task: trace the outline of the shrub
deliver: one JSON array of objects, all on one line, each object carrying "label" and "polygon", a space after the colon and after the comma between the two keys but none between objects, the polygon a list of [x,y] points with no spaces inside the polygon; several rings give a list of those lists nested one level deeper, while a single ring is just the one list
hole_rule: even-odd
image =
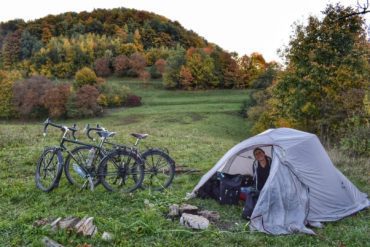
[{"label": "shrub", "polygon": [[75,88],[79,88],[85,85],[92,85],[96,84],[97,80],[97,77],[94,71],[87,67],[85,67],[76,72],[75,78],[75,82],[74,84]]},{"label": "shrub", "polygon": [[146,66],[146,60],[144,56],[139,53],[135,53],[130,56],[130,66],[129,75],[135,77],[139,76],[142,71],[144,71],[144,70]]},{"label": "shrub", "polygon": [[119,55],[121,56],[117,56],[114,60],[113,67],[114,67],[114,71],[117,76],[122,76],[126,75],[128,70],[130,67],[130,61],[128,57],[124,55]]},{"label": "shrub", "polygon": [[47,115],[47,110],[44,104],[44,98],[47,92],[53,87],[53,83],[48,79],[42,76],[35,76],[28,79],[20,81],[14,84],[13,91],[13,102],[14,106],[21,117],[27,118],[32,117],[41,117]]},{"label": "shrub", "polygon": [[111,61],[110,59],[106,57],[102,57],[95,60],[94,67],[95,73],[99,76],[103,77],[107,77],[111,75],[112,74],[111,65]]},{"label": "shrub", "polygon": [[62,85],[57,85],[52,88],[48,91],[46,93],[43,100],[45,108],[48,109],[49,116],[55,118],[65,117],[67,112],[67,107],[66,107],[68,99],[71,93],[71,88],[70,84],[60,84]]},{"label": "shrub", "polygon": [[370,126],[369,126],[365,124],[362,125],[358,124],[358,125],[352,128],[348,128],[347,127],[345,136],[340,140],[340,149],[350,155],[362,155],[370,157],[370,142],[368,137],[370,136]]},{"label": "shrub", "polygon": [[67,115],[70,117],[91,117],[100,115],[103,111],[102,107],[98,103],[99,92],[94,86],[88,85],[84,85],[74,94],[68,99],[67,108]]},{"label": "shrub", "polygon": [[142,104],[141,101],[141,97],[136,95],[131,95],[133,94],[129,95],[128,95],[125,105],[126,106],[131,107],[140,106]]},{"label": "shrub", "polygon": [[124,85],[123,85],[107,83],[105,84],[100,85],[99,90],[101,93],[98,98],[98,102],[101,106],[116,107],[124,105],[130,92],[130,88]]}]

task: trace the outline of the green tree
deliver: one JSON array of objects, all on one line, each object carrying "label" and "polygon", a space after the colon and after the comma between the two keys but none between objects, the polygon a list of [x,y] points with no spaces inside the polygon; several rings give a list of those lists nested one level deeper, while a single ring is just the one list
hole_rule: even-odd
[{"label": "green tree", "polygon": [[179,46],[174,50],[172,51],[166,61],[166,65],[165,72],[163,76],[163,82],[165,87],[171,89],[176,88],[180,88],[180,72],[181,68],[185,63],[186,62],[185,55],[185,49],[180,46]]},{"label": "green tree", "polygon": [[318,133],[324,138],[338,136],[341,125],[354,116],[364,115],[364,98],[365,90],[369,85],[369,48],[364,27],[364,19],[360,16],[353,16],[346,18],[340,18],[354,12],[351,7],[346,8],[338,4],[336,5],[328,5],[324,13],[325,17],[321,20],[315,17],[310,17],[307,26],[297,25],[293,36],[285,52],[286,68],[273,89],[274,100],[273,105],[278,118],[286,118],[295,126]]}]

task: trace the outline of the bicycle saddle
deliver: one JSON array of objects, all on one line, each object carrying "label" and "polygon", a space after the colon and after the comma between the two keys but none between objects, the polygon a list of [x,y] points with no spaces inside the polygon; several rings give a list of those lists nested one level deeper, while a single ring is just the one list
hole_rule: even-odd
[{"label": "bicycle saddle", "polygon": [[116,133],[117,132],[104,131],[98,131],[96,132],[100,137],[107,138],[114,136]]},{"label": "bicycle saddle", "polygon": [[131,133],[132,136],[138,139],[144,139],[148,136],[150,135],[146,134],[134,133]]}]

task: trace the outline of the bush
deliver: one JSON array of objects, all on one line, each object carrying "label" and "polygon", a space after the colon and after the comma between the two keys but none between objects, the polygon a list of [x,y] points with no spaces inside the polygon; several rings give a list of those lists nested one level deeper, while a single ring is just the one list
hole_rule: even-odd
[{"label": "bush", "polygon": [[45,77],[39,76],[35,76],[28,79],[20,81],[14,84],[13,91],[13,103],[15,108],[21,117],[25,118],[34,117],[42,117],[46,116],[48,112],[44,104],[44,98],[47,92],[53,87],[53,83]]},{"label": "bush", "polygon": [[67,108],[67,113],[68,117],[91,117],[100,115],[103,111],[102,107],[98,103],[99,92],[94,86],[88,85],[84,85],[74,94],[68,99]]},{"label": "bush", "polygon": [[340,149],[350,155],[363,155],[369,157],[370,157],[370,142],[368,137],[370,136],[370,126],[366,126],[366,124],[361,126],[355,126],[357,127],[347,129],[347,132],[345,136],[341,139],[340,144]]},{"label": "bush", "polygon": [[239,112],[243,117],[248,118],[248,111],[257,104],[257,102],[252,93],[249,93],[249,97],[247,99],[242,102],[242,104],[241,108]]},{"label": "bush", "polygon": [[141,101],[141,97],[136,95],[128,95],[127,100],[125,104],[125,106],[131,107],[140,106],[142,104]]},{"label": "bush", "polygon": [[97,77],[94,71],[87,67],[85,67],[76,72],[75,78],[75,82],[74,84],[75,88],[80,88],[85,85],[93,85],[97,83]]},{"label": "bush", "polygon": [[122,76],[126,75],[128,70],[130,67],[130,61],[128,57],[124,55],[119,55],[121,56],[117,56],[114,60],[113,67],[114,67],[114,71],[117,76]]},{"label": "bush", "polygon": [[111,75],[112,73],[111,67],[111,63],[110,59],[106,57],[102,57],[95,60],[94,67],[95,73],[99,76],[103,77],[107,77]]},{"label": "bush", "polygon": [[99,90],[101,93],[98,98],[98,102],[101,106],[116,107],[124,105],[130,92],[130,88],[124,85],[107,83],[100,85]]},{"label": "bush", "polygon": [[67,107],[66,107],[68,99],[71,93],[71,88],[70,84],[60,84],[62,85],[57,85],[52,88],[48,91],[46,93],[44,97],[44,105],[45,107],[48,111],[50,117],[56,118],[65,117],[67,112]]}]

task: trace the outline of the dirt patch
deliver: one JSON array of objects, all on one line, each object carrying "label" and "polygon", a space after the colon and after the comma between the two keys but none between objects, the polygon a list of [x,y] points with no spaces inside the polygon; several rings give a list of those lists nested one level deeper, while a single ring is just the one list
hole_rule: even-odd
[{"label": "dirt patch", "polygon": [[190,113],[189,115],[193,122],[199,121],[205,118],[205,116],[201,114],[197,113]]},{"label": "dirt patch", "polygon": [[125,125],[127,125],[140,122],[143,118],[144,117],[136,115],[133,115],[124,117],[120,120],[120,124]]}]

